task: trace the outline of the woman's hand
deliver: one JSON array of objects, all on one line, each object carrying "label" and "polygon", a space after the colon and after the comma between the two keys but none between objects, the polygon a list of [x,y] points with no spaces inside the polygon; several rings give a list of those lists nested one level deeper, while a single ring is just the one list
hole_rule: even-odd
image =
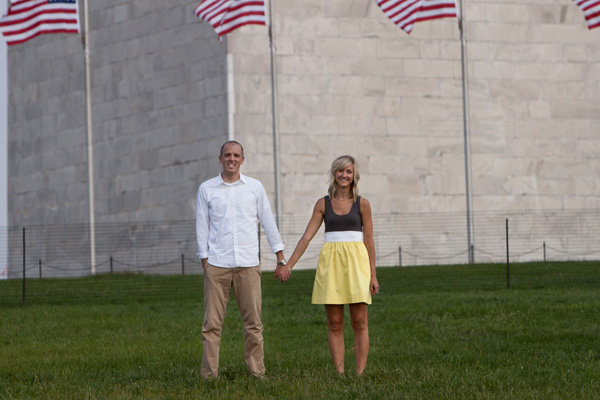
[{"label": "woman's hand", "polygon": [[378,294],[379,289],[379,285],[376,276],[371,276],[370,283],[370,291],[372,295],[374,295]]},{"label": "woman's hand", "polygon": [[291,276],[291,269],[290,267],[286,265],[287,266],[283,266],[283,268],[280,274],[279,278],[281,282],[284,282],[288,280]]},{"label": "woman's hand", "polygon": [[289,266],[285,265],[278,265],[275,270],[274,273],[274,279],[278,279],[282,282],[286,281],[290,278],[291,274],[291,269]]}]

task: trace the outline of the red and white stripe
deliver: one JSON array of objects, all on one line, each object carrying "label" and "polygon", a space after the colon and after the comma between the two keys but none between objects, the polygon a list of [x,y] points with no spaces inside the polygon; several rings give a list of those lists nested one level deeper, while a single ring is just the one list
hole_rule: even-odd
[{"label": "red and white stripe", "polygon": [[9,46],[22,43],[41,34],[48,33],[79,33],[79,16],[77,2],[71,3],[50,3],[46,0],[14,0],[6,15],[0,18],[0,31],[4,36]]},{"label": "red and white stripe", "polygon": [[456,4],[455,0],[376,0],[376,2],[383,12],[389,18],[399,27],[409,34],[412,31],[414,23],[427,20],[450,17],[457,17]]},{"label": "red and white stripe", "polygon": [[584,13],[587,25],[589,29],[592,29],[600,26],[600,0],[573,0],[581,9]]},{"label": "red and white stripe", "polygon": [[250,24],[261,25],[266,25],[266,10],[264,0],[204,0],[198,4],[194,11],[197,17],[208,22],[212,25],[219,37],[224,35],[244,25]]}]

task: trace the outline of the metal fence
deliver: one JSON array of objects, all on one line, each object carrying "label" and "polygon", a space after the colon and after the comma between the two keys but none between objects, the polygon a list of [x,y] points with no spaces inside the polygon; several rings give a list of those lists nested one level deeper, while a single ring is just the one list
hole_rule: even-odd
[{"label": "metal fence", "polygon": [[[378,266],[404,266],[442,264],[467,264],[470,250],[476,263],[490,263],[573,260],[600,260],[600,212],[596,210],[546,211],[481,212],[473,215],[472,243],[467,242],[466,217],[464,213],[416,213],[374,215],[374,232]],[[15,226],[0,228],[0,276],[10,279],[71,277],[126,272],[150,274],[201,274],[201,265],[196,256],[195,227],[193,220],[143,223],[102,223],[95,226],[95,257],[92,261],[89,224]],[[309,217],[281,216],[281,231],[289,256],[305,228]],[[298,267],[307,269],[315,267],[324,234],[322,227],[309,246]],[[262,266],[267,270],[274,268],[275,260],[268,247],[265,236],[259,229]]]}]

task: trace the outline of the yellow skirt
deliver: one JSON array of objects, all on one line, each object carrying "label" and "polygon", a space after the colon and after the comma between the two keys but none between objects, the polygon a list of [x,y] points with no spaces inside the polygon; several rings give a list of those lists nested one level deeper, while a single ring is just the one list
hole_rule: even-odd
[{"label": "yellow skirt", "polygon": [[341,304],[364,303],[371,304],[370,283],[370,264],[367,249],[362,241],[354,241],[350,242],[325,242],[320,252],[312,295],[312,304]]}]

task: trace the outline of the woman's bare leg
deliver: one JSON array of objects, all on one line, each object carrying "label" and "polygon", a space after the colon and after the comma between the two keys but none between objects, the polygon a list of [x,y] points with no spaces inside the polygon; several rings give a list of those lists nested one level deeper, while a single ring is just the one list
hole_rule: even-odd
[{"label": "woman's bare leg", "polygon": [[327,317],[328,329],[328,337],[330,352],[334,365],[338,374],[344,374],[344,354],[345,354],[343,333],[344,323],[344,312],[343,305],[329,305],[325,305]]},{"label": "woman's bare leg", "polygon": [[369,349],[368,317],[367,319],[368,309],[368,305],[365,303],[356,303],[354,304],[350,304],[350,309],[351,323],[354,333],[354,343],[356,363],[356,371],[359,376],[363,373],[366,365]]}]

